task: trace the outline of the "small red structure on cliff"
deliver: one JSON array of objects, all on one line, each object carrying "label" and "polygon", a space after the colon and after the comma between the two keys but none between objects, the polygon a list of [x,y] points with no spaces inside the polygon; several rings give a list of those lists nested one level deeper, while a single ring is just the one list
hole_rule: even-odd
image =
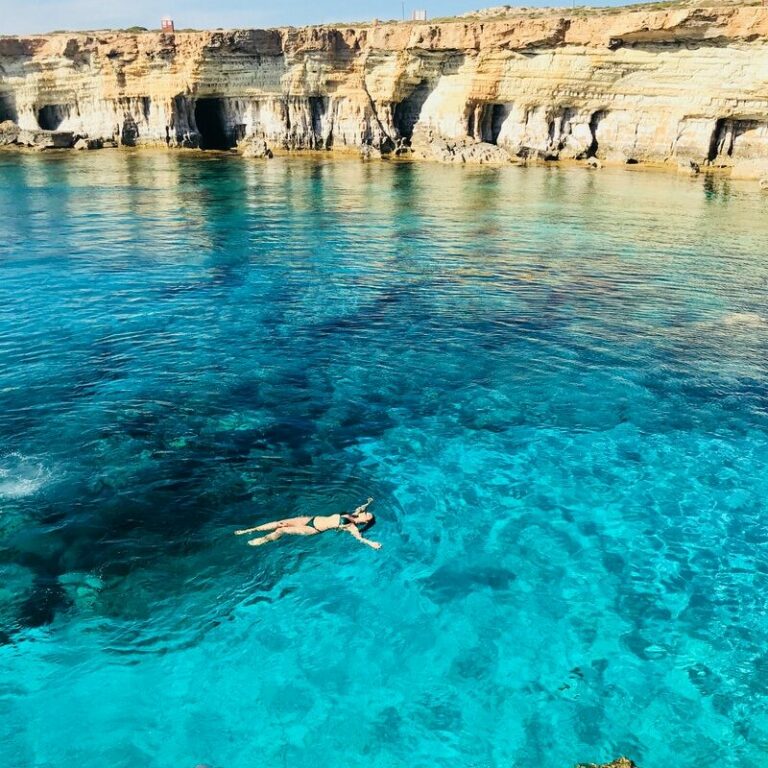
[{"label": "small red structure on cliff", "polygon": [[161,29],[163,32],[174,33],[175,29],[173,20],[169,17],[163,17],[161,20]]}]

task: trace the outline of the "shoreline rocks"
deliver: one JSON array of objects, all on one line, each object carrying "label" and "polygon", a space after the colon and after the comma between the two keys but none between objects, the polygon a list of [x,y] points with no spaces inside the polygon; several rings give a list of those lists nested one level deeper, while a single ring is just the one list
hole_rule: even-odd
[{"label": "shoreline rocks", "polygon": [[601,164],[661,164],[684,173],[733,168],[735,179],[744,163],[768,160],[768,97],[762,85],[768,66],[768,8],[734,5],[704,8],[660,5],[634,9],[520,9],[444,21],[187,32],[104,32],[0,37],[0,135],[0,143],[52,149],[80,139],[132,147],[236,149],[250,157],[267,157],[270,151],[356,152],[367,158],[403,154],[450,163],[594,161]]},{"label": "shoreline rocks", "polygon": [[23,129],[12,121],[5,121],[0,124],[0,146],[9,147],[14,145],[38,150],[53,149],[70,149],[76,146],[76,138],[73,133],[42,130],[35,130]]},{"label": "shoreline rocks", "polygon": [[768,178],[768,158],[764,159],[753,159],[736,162],[731,171],[731,177],[735,179],[748,180],[755,180],[759,181],[764,178]]},{"label": "shoreline rocks", "polygon": [[619,758],[609,763],[604,764],[586,763],[578,764],[575,768],[638,768],[638,766],[631,760],[625,757],[619,757]]},{"label": "shoreline rocks", "polygon": [[91,139],[84,137],[76,140],[72,148],[79,151],[86,150],[95,150],[104,148],[104,141],[100,139]]},{"label": "shoreline rocks", "polygon": [[18,137],[21,129],[12,121],[7,120],[0,123],[0,146],[9,146],[17,143]]},{"label": "shoreline rocks", "polygon": [[274,156],[272,151],[267,143],[264,139],[253,139],[242,142],[239,148],[243,157],[247,158],[270,159]]},{"label": "shoreline rocks", "polygon": [[692,160],[687,161],[679,163],[677,169],[679,173],[686,175],[692,176],[696,176],[700,174],[701,168],[699,164]]},{"label": "shoreline rocks", "polygon": [[[437,138],[414,147],[400,144],[396,150],[385,151],[370,145],[363,145],[357,152],[335,153],[337,157],[357,155],[362,161],[383,160],[393,158],[417,162],[434,162],[473,165],[504,165],[527,166],[534,165],[567,168],[578,167],[589,170],[608,168],[618,169],[628,165],[640,171],[672,172],[693,177],[701,175],[732,177],[736,180],[757,182],[761,190],[768,191],[768,174],[761,176],[762,165],[748,173],[733,174],[731,169],[697,165],[681,163],[673,167],[659,163],[620,162],[616,160],[603,162],[594,156],[575,161],[535,151],[514,156],[507,151],[488,144],[466,142],[448,142]],[[153,144],[144,144],[134,147],[127,147],[112,139],[93,139],[64,133],[26,131],[0,123],[0,151],[11,152],[84,151],[122,149],[132,152],[151,151],[163,151],[168,148]],[[271,159],[277,156],[318,156],[324,154],[324,150],[296,150],[280,147],[273,150],[265,140],[246,139],[227,153],[247,159]],[[197,145],[174,147],[174,149],[205,154]]]},{"label": "shoreline rocks", "polygon": [[448,163],[497,164],[509,164],[513,159],[505,149],[487,142],[472,142],[465,140],[451,141],[436,137],[423,143],[415,144],[411,150],[414,156],[421,159],[430,159]]}]

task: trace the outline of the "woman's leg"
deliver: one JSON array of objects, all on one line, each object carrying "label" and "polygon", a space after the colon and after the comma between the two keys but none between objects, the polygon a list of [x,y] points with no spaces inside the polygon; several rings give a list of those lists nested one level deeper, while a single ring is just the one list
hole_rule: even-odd
[{"label": "woman's leg", "polygon": [[290,518],[263,524],[259,526],[234,531],[235,535],[241,535],[259,531],[267,531],[276,529],[287,526],[306,526],[307,523],[311,518],[307,516],[301,516],[303,517]]},{"label": "woman's leg", "polygon": [[260,546],[270,542],[275,541],[286,535],[297,535],[308,536],[320,533],[318,530],[309,526],[290,525],[277,528],[271,533],[263,537],[256,538],[248,541],[248,544],[252,546]]}]

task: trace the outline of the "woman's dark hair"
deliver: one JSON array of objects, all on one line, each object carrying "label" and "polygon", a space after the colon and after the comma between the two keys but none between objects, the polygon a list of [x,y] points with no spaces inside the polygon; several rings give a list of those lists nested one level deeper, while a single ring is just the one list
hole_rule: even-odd
[{"label": "woman's dark hair", "polygon": [[371,512],[371,519],[367,522],[359,529],[361,534],[363,533],[375,525],[376,521],[375,517]]}]

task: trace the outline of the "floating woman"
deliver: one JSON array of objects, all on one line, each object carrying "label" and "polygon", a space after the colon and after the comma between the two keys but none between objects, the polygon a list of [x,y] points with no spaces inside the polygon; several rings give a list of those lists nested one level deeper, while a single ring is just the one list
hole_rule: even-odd
[{"label": "floating woman", "polygon": [[272,531],[267,535],[249,540],[248,544],[252,546],[260,546],[278,539],[287,535],[296,535],[309,536],[333,530],[347,532],[362,543],[377,550],[381,548],[381,543],[364,538],[362,534],[375,524],[375,516],[366,510],[374,500],[370,497],[366,503],[356,508],[352,514],[337,514],[326,516],[305,516],[285,519],[268,523],[256,527],[234,531],[236,535],[242,535],[260,531]]}]

